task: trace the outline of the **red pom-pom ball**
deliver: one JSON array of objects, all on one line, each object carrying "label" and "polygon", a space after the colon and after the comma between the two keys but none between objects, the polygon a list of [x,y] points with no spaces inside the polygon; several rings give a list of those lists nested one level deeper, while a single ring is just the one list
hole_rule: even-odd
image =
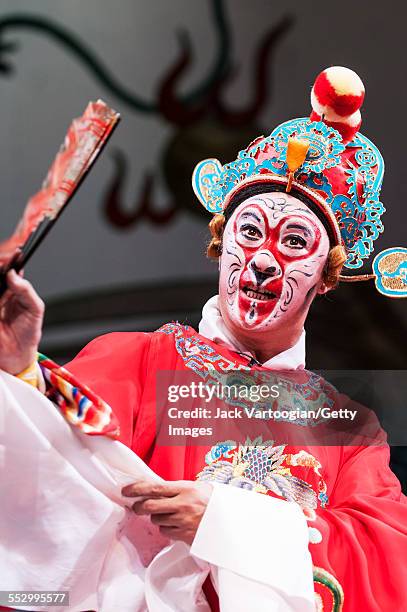
[{"label": "red pom-pom ball", "polygon": [[318,75],[311,92],[311,101],[313,112],[310,119],[323,118],[324,122],[338,130],[342,134],[344,142],[351,140],[361,125],[361,119],[359,110],[362,105],[365,93],[364,86],[359,76],[353,71],[345,67],[335,66],[326,69]]},{"label": "red pom-pom ball", "polygon": [[313,86],[313,100],[316,100],[318,108],[313,107],[314,111],[320,114],[321,107],[325,107],[326,114],[334,113],[343,117],[351,115],[357,111],[361,106],[363,102],[365,91],[364,86],[359,76],[353,71],[344,67],[337,66],[328,68],[319,74]]}]

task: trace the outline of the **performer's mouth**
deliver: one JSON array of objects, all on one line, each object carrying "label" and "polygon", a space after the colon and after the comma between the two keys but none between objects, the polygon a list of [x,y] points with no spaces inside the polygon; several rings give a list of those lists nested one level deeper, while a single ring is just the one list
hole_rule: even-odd
[{"label": "performer's mouth", "polygon": [[244,285],[242,288],[243,293],[249,298],[253,300],[264,301],[272,300],[278,297],[276,293],[268,290],[262,289],[260,287],[251,285]]}]

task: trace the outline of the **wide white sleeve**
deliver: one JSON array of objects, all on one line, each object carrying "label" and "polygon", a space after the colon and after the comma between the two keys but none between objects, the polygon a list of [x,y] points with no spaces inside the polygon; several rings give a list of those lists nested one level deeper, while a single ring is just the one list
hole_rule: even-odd
[{"label": "wide white sleeve", "polygon": [[123,612],[148,612],[145,596],[145,571],[155,554],[168,544],[148,518],[139,517],[125,508],[128,500],[121,496],[121,487],[141,477],[158,478],[136,455],[118,442],[102,437],[87,436],[71,427],[49,400],[31,386],[0,370],[0,546],[0,591],[69,591],[69,607],[30,605],[31,610],[78,612],[91,609],[106,612],[117,609]]},{"label": "wide white sleeve", "polygon": [[220,599],[222,612],[254,610],[258,612],[289,611],[307,612],[315,609],[311,555],[308,550],[309,535],[306,520],[298,505],[250,491],[227,485],[216,483],[210,500],[191,547],[191,555],[212,565],[212,574]]}]

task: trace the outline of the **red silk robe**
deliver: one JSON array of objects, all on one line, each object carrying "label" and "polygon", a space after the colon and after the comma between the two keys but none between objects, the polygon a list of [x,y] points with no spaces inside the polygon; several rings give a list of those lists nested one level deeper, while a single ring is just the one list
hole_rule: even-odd
[{"label": "red silk robe", "polygon": [[[306,445],[306,436],[304,445],[279,443],[268,465],[269,487],[253,486],[254,491],[297,501],[301,505],[308,522],[317,606],[318,610],[354,612],[361,610],[381,612],[406,609],[407,596],[404,591],[407,580],[407,506],[398,481],[389,468],[389,449],[387,444],[350,446]],[[208,479],[216,478],[219,461],[238,463],[238,447],[225,450],[220,443],[214,447],[190,446],[161,446],[156,443],[156,373],[160,370],[193,370],[199,374],[214,368],[220,372],[249,367],[247,358],[211,342],[191,329],[174,323],[166,325],[155,333],[115,333],[100,337],[88,344],[66,368],[110,405],[120,424],[120,441],[132,449],[161,477],[172,480],[184,479],[195,480],[198,474]],[[245,462],[260,458],[264,449],[259,448],[256,456],[249,450],[244,457]],[[246,483],[255,477],[252,472],[245,470]],[[216,602],[210,596],[212,608],[216,610]]]}]

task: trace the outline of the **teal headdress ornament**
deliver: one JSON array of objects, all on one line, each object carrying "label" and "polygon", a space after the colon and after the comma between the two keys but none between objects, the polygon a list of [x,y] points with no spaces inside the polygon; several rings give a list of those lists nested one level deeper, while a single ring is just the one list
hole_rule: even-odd
[{"label": "teal headdress ornament", "polygon": [[[248,185],[265,183],[285,186],[287,193],[293,189],[312,201],[329,225],[334,245],[343,245],[347,256],[344,268],[359,269],[374,251],[374,242],[384,230],[381,216],[386,211],[380,200],[380,193],[384,171],[383,158],[375,145],[358,131],[361,124],[360,108],[364,97],[364,85],[356,73],[344,67],[331,67],[320,73],[313,86],[311,94],[312,113],[310,117],[290,120],[276,127],[268,137],[260,136],[239,153],[235,161],[223,165],[216,159],[204,159],[195,168],[192,180],[194,192],[206,209],[213,214],[222,214],[234,196]],[[373,263],[373,274],[353,275],[340,275],[340,281],[354,281],[375,279],[377,289],[388,297],[407,297],[407,248],[395,247],[377,255]]]}]

